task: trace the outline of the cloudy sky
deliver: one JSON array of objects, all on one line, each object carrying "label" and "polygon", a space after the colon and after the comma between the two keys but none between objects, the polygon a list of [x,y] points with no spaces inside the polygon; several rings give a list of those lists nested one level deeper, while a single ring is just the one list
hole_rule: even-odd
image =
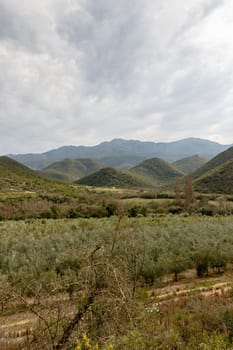
[{"label": "cloudy sky", "polygon": [[233,143],[233,0],[20,0],[0,0],[0,154],[13,153],[40,152],[63,145],[91,145],[114,138],[138,139],[152,141],[169,141],[192,136],[205,138],[227,144]]}]

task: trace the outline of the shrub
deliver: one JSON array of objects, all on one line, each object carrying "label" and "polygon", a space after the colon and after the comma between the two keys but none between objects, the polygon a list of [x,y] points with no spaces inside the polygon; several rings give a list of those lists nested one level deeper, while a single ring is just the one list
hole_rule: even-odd
[{"label": "shrub", "polygon": [[222,320],[224,325],[226,328],[227,329],[229,342],[232,343],[233,339],[233,310],[232,310],[226,309],[228,310],[225,310],[221,317]]},{"label": "shrub", "polygon": [[68,218],[77,218],[81,217],[81,215],[77,209],[75,208],[71,208],[69,209],[67,214]]},{"label": "shrub", "polygon": [[131,217],[137,217],[139,213],[139,208],[136,206],[134,206],[130,208],[128,212],[128,216]]},{"label": "shrub", "polygon": [[59,218],[60,212],[60,207],[56,205],[52,205],[50,209],[51,214],[51,218],[55,219]]},{"label": "shrub", "polygon": [[215,211],[214,208],[208,207],[202,207],[198,209],[197,212],[198,213],[204,216],[213,216],[215,215]]},{"label": "shrub", "polygon": [[114,216],[112,215],[116,215],[117,211],[117,205],[114,203],[109,203],[105,208],[106,212],[106,216],[109,217]]},{"label": "shrub", "polygon": [[168,208],[168,212],[171,214],[175,215],[176,214],[180,214],[182,212],[182,208],[178,206],[172,206]]},{"label": "shrub", "polygon": [[148,212],[147,208],[143,206],[142,206],[140,210],[141,216],[142,214],[145,218],[147,216]]}]

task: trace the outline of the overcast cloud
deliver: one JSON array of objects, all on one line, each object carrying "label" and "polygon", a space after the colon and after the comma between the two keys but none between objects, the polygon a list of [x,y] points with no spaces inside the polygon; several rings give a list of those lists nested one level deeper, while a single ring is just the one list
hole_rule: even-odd
[{"label": "overcast cloud", "polygon": [[232,39],[233,27],[233,0],[57,0],[0,0],[0,154],[13,153],[40,152],[63,145],[91,145],[117,137],[155,141],[169,141],[192,136],[205,138],[227,144],[233,143],[233,43]]}]

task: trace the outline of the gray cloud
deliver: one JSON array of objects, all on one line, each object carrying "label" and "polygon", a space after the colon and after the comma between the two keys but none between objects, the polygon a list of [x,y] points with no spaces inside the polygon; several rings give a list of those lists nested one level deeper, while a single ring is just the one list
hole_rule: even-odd
[{"label": "gray cloud", "polygon": [[233,57],[233,46],[231,40],[233,6],[229,0],[193,0],[172,2],[168,0],[118,0],[47,0],[35,1],[25,0],[22,4],[15,0],[0,0],[0,124],[0,153],[42,151],[65,144],[94,144],[114,137],[137,138],[156,141],[176,139],[191,136],[205,137],[225,143],[232,143],[233,77],[232,61]]}]

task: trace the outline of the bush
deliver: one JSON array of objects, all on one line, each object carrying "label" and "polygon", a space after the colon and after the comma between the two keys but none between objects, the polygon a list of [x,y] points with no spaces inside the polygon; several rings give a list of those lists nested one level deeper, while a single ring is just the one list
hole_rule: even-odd
[{"label": "bush", "polygon": [[233,340],[233,310],[226,309],[228,310],[225,310],[221,317],[222,320],[225,327],[226,327],[228,334],[228,339],[231,344]]},{"label": "bush", "polygon": [[215,211],[214,208],[208,207],[202,207],[198,209],[197,212],[198,213],[204,216],[213,216],[215,215]]},{"label": "bush", "polygon": [[139,213],[139,208],[136,206],[134,206],[130,208],[128,212],[128,217],[137,217]]},{"label": "bush", "polygon": [[51,214],[51,218],[55,219],[59,218],[60,212],[60,207],[56,205],[52,205],[50,209]]},{"label": "bush", "polygon": [[81,217],[81,215],[77,209],[75,208],[71,208],[69,209],[67,214],[68,218],[72,218],[72,219]]},{"label": "bush", "polygon": [[169,213],[174,215],[179,214],[182,212],[182,208],[178,206],[172,206],[168,208],[168,211]]},{"label": "bush", "polygon": [[114,203],[109,203],[105,208],[106,212],[106,216],[109,217],[110,217],[117,214],[117,205]]},{"label": "bush", "polygon": [[143,208],[142,206],[140,210],[141,216],[142,214],[145,218],[147,216],[148,212],[147,208],[143,206]]}]

